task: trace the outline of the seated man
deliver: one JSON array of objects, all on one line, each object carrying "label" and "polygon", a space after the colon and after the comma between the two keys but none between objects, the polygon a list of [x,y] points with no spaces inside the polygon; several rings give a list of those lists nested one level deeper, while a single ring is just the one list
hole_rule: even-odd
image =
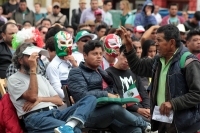
[{"label": "seated man", "polygon": [[[87,96],[80,100],[76,104],[61,111],[58,110],[57,107],[63,105],[63,103],[61,99],[46,79],[42,76],[36,73],[37,63],[37,59],[39,56],[37,52],[32,51],[33,53],[26,52],[29,43],[22,43],[17,49],[13,58],[15,66],[20,70],[8,78],[8,91],[10,95],[10,98],[15,107],[17,111],[18,117],[24,120],[25,126],[29,133],[53,133],[54,131],[57,133],[81,133],[80,129],[76,127],[81,127],[84,123],[89,115],[91,111],[93,111],[96,105],[96,98],[93,96]],[[31,46],[32,48],[35,46]]]},{"label": "seated man", "polygon": [[[85,63],[81,62],[78,68],[74,68],[70,71],[68,81],[68,87],[71,94],[75,101],[75,102],[79,102],[81,98],[82,98],[88,95],[93,95],[98,98],[104,97],[117,98],[118,96],[114,94],[113,93],[113,88],[112,90],[113,85],[112,81],[105,71],[101,69],[100,65],[102,61],[103,55],[103,46],[99,41],[95,40],[90,40],[84,45],[83,52]],[[150,124],[146,122],[140,117],[135,116],[118,104],[109,104],[95,109],[90,115],[85,124],[86,127],[105,128],[111,125],[114,126],[113,130],[114,130],[118,133],[123,133],[121,132],[128,133],[140,133],[145,130],[145,132],[147,132],[151,129]]]},{"label": "seated man", "polygon": [[126,45],[122,45],[120,48],[120,52],[117,58],[118,58],[118,60],[116,64],[112,67],[110,67],[107,69],[106,70],[109,76],[113,79],[115,92],[117,92],[120,96],[121,97],[125,97],[125,95],[124,94],[128,91],[126,90],[131,89],[130,87],[134,84],[135,84],[137,91],[139,92],[139,96],[136,96],[136,98],[141,98],[141,102],[137,104],[130,104],[132,105],[127,104],[127,108],[125,108],[135,114],[137,116],[142,116],[142,118],[146,121],[150,122],[148,118],[150,118],[150,101],[147,93],[141,81],[140,77],[131,72],[130,68],[129,70],[128,62],[124,54],[125,46]]},{"label": "seated man", "polygon": [[76,67],[78,66],[77,63],[74,58],[71,54],[71,49],[73,42],[73,41],[72,37],[70,33],[63,31],[59,31],[54,37],[56,49],[56,55],[53,59],[49,64],[46,71],[47,76],[51,84],[60,97],[60,98],[64,98],[64,93],[62,89],[61,90],[62,85],[66,85],[67,84],[68,74],[72,67]]}]

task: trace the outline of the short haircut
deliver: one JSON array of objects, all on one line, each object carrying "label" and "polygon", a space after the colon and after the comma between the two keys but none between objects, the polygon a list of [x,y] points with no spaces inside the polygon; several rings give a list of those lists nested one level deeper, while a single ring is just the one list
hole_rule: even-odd
[{"label": "short haircut", "polygon": [[96,27],[96,31],[98,32],[103,28],[105,28],[107,31],[107,26],[105,24],[101,24]]},{"label": "short haircut", "polygon": [[134,42],[134,41],[139,42],[140,40],[134,36],[130,38],[132,39],[131,40]]},{"label": "short haircut", "polygon": [[39,5],[41,8],[41,4],[40,3],[36,3],[33,5]]},{"label": "short haircut", "polygon": [[65,29],[60,27],[56,25],[56,26],[49,28],[48,32],[47,32],[45,37],[45,41],[49,38],[56,35],[59,31],[65,31]]},{"label": "short haircut", "polygon": [[32,25],[30,21],[29,20],[25,20],[27,21],[24,21],[22,25],[26,25],[24,24],[28,23]]},{"label": "short haircut", "polygon": [[97,0],[90,0],[90,4],[92,1],[99,1]]},{"label": "short haircut", "polygon": [[17,28],[17,25],[11,22],[9,22],[5,24],[2,26],[2,33],[6,33],[7,26],[10,25],[15,25]]},{"label": "short haircut", "polygon": [[114,34],[116,32],[117,28],[111,28],[110,30],[109,28],[108,34]]},{"label": "short haircut", "polygon": [[104,0],[103,5],[107,5],[107,3],[111,2],[112,4],[112,0]]},{"label": "short haircut", "polygon": [[51,25],[51,20],[47,18],[43,18],[40,24],[42,24],[44,20],[45,21],[49,21]]},{"label": "short haircut", "polygon": [[49,49],[51,52],[54,51],[55,51],[55,41],[53,36],[47,39],[45,45],[46,43],[45,48],[45,49]]},{"label": "short haircut", "polygon": [[171,3],[170,5],[169,3],[169,8],[170,10],[171,6],[177,6],[178,9],[178,5],[175,3]]},{"label": "short haircut", "polygon": [[91,40],[87,42],[83,47],[83,51],[87,56],[89,52],[94,50],[95,48],[99,48],[99,46],[102,50],[103,52],[104,50],[103,45],[99,42],[101,41],[95,40]]},{"label": "short haircut", "polygon": [[194,19],[195,17],[197,21],[200,21],[200,11],[196,11],[194,15]]},{"label": "short haircut", "polygon": [[157,33],[164,33],[164,38],[167,42],[168,41],[172,39],[174,39],[176,42],[176,46],[177,48],[180,47],[181,42],[179,29],[175,26],[171,24],[167,24],[169,25],[160,26],[162,27],[158,28]]},{"label": "short haircut", "polygon": [[155,43],[155,41],[151,40],[147,40],[143,42],[145,43],[142,44],[142,53],[141,58],[147,57],[148,55],[148,51],[151,45],[152,46],[156,46]]},{"label": "short haircut", "polygon": [[43,28],[48,28],[44,26],[41,26],[37,29],[40,31],[42,31]]},{"label": "short haircut", "polygon": [[21,65],[18,60],[18,59],[22,58],[24,54],[22,52],[29,46],[34,46],[34,44],[30,43],[29,43],[25,42],[27,43],[22,43],[22,44],[18,46],[13,56],[12,60],[14,64],[14,67],[15,65],[17,69],[20,69]]},{"label": "short haircut", "polygon": [[70,25],[65,26],[66,30],[68,28],[72,28],[72,29],[74,28]]},{"label": "short haircut", "polygon": [[153,24],[149,24],[144,27],[145,31],[152,27],[153,26],[155,25]]},{"label": "short haircut", "polygon": [[126,49],[126,47],[127,46],[123,45],[121,46],[119,52],[120,50],[120,55],[122,52],[123,54]]},{"label": "short haircut", "polygon": [[25,2],[26,4],[26,0],[20,0],[20,3]]},{"label": "short haircut", "polygon": [[186,41],[189,41],[193,36],[200,35],[200,30],[198,29],[194,29],[190,31],[189,31],[186,38]]}]

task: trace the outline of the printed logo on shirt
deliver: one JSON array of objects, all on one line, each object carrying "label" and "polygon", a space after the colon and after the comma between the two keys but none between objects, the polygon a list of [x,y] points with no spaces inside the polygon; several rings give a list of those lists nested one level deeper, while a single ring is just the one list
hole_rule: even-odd
[{"label": "printed logo on shirt", "polygon": [[122,78],[123,77],[119,76],[122,86],[122,88],[123,94],[130,86],[130,85],[134,84],[134,82],[132,76],[128,77],[130,78],[126,77]]}]

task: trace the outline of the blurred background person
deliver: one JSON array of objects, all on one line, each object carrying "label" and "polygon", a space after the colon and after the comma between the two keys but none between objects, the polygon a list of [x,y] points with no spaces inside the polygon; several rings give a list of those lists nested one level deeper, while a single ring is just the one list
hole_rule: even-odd
[{"label": "blurred background person", "polygon": [[72,12],[71,22],[72,26],[74,29],[76,31],[78,27],[80,21],[81,15],[84,9],[85,11],[86,7],[86,3],[87,5],[86,0],[79,0],[79,8],[77,9],[73,9]]},{"label": "blurred background person", "polygon": [[200,15],[200,11],[196,11],[194,14],[194,15],[191,19],[187,20],[184,24],[186,31],[194,29],[198,29],[199,27]]},{"label": "blurred background person", "polygon": [[12,15],[13,11],[15,11],[18,7],[19,9],[19,5],[17,1],[15,0],[8,0],[10,1],[6,2],[2,5],[3,9],[3,16],[7,18],[8,19],[10,19]]},{"label": "blurred background person", "polygon": [[187,11],[183,11],[182,14],[182,16],[185,20],[186,22],[189,18],[189,16]]},{"label": "blurred background person", "polygon": [[157,5],[155,5],[154,8],[154,12],[152,14],[155,18],[157,22],[158,25],[161,23],[162,19],[161,15],[159,13],[159,8],[161,8]]},{"label": "blurred background person", "polygon": [[47,32],[48,32],[48,28],[44,26],[40,26],[38,29],[40,33],[40,35],[43,40],[44,41],[45,41],[45,37]]},{"label": "blurred background person", "polygon": [[125,23],[128,18],[131,14],[130,11],[131,13],[130,4],[128,0],[123,0],[121,1],[120,2],[120,8],[122,11],[122,13],[120,17],[120,22],[121,26],[125,26]]},{"label": "blurred background person", "polygon": [[112,8],[112,0],[104,0],[103,5],[103,10],[102,10],[104,15],[102,16],[104,16],[103,21],[107,24],[109,28],[111,28],[113,24],[112,14],[109,12]]},{"label": "blurred background person", "polygon": [[36,25],[38,25],[42,19],[46,17],[46,14],[42,13],[41,12],[41,4],[40,3],[36,3],[34,4],[35,12],[35,17]]},{"label": "blurred background person", "polygon": [[3,21],[5,24],[7,22],[7,18],[2,15],[3,11],[3,6],[0,5],[0,21]]},{"label": "blurred background person", "polygon": [[44,27],[50,28],[52,24],[51,25],[51,20],[47,18],[43,18],[45,19],[42,19],[40,25],[42,26],[46,26]]}]

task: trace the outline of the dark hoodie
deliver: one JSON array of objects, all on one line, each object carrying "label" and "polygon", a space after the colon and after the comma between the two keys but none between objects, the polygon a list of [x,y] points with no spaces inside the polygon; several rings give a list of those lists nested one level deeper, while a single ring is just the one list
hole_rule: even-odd
[{"label": "dark hoodie", "polygon": [[142,12],[136,15],[135,19],[134,24],[135,27],[139,25],[142,25],[144,27],[147,25],[151,24],[156,25],[157,25],[157,22],[154,16],[150,15],[151,16],[146,16],[145,9],[145,8],[147,5],[151,5],[153,7],[151,13],[155,12],[154,11],[154,6],[152,2],[148,0],[144,3],[142,10]]}]

